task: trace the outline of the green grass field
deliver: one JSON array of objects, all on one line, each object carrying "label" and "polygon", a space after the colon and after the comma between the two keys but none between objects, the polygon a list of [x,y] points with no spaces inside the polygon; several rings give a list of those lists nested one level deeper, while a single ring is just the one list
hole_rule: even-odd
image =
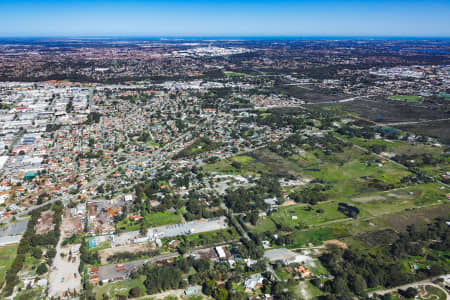
[{"label": "green grass field", "polygon": [[315,228],[307,230],[295,231],[293,234],[294,242],[291,248],[295,248],[308,246],[308,244],[319,245],[328,240],[337,239],[347,236],[348,232],[339,226],[329,226],[331,227]]},{"label": "green grass field", "polygon": [[392,163],[387,162],[380,166],[373,162],[369,162],[373,157],[368,156],[366,157],[356,157],[349,161],[341,163],[329,162],[325,162],[318,166],[316,171],[312,171],[306,170],[305,173],[312,177],[318,178],[330,183],[334,186],[327,193],[330,199],[345,201],[359,194],[377,190],[367,186],[369,179],[375,179],[380,180],[386,184],[392,184],[400,182],[400,178],[410,175],[410,172]]},{"label": "green grass field", "polygon": [[442,185],[435,183],[429,183],[427,184],[421,184],[399,189],[392,191],[380,192],[362,195],[352,199],[352,202],[358,204],[357,206],[363,209],[372,215],[378,215],[386,213],[391,213],[420,206],[429,205],[442,201],[446,201],[442,195],[450,192],[450,189],[446,188],[442,189]]},{"label": "green grass field", "polygon": [[417,143],[419,144],[411,144],[404,141],[377,139],[378,140],[372,139],[369,140],[355,137],[350,138],[337,134],[337,136],[369,150],[371,146],[385,146],[384,152],[388,152],[397,155],[417,155],[428,154],[434,156],[439,156],[443,159],[438,164],[417,166],[419,169],[427,175],[435,178],[436,179],[440,179],[440,175],[446,171],[450,170],[450,157],[443,154],[445,151],[445,147],[436,147],[429,144]]},{"label": "green grass field", "polygon": [[[330,199],[345,201],[360,194],[370,192],[375,192],[378,190],[367,186],[369,180],[379,180],[385,184],[394,184],[399,183],[402,178],[411,174],[410,172],[390,162],[385,162],[380,166],[375,162],[378,158],[372,155],[364,153],[360,150],[353,147],[348,147],[343,152],[332,155],[325,155],[321,150],[305,151],[294,155],[288,158],[284,158],[266,149],[256,151],[250,155],[240,156],[210,164],[204,166],[204,171],[225,174],[239,174],[244,176],[265,174],[280,175],[293,175],[302,178],[319,179],[323,180],[332,185],[332,189],[327,192]],[[238,170],[232,164],[233,160],[241,164]]]},{"label": "green grass field", "polygon": [[248,76],[248,75],[244,73],[234,72],[224,72],[225,76],[228,77],[244,77]]},{"label": "green grass field", "polygon": [[152,227],[161,226],[165,225],[181,223],[183,218],[179,215],[175,213],[169,212],[155,212],[157,213],[152,213],[145,216],[146,221],[147,221],[149,226]]},{"label": "green grass field", "polygon": [[239,155],[241,156],[236,156],[232,158],[232,160],[238,162],[242,164],[247,164],[255,160],[251,157],[246,155]]},{"label": "green grass field", "polygon": [[[242,155],[220,161],[203,166],[204,171],[209,172],[225,174],[239,174],[245,176],[258,176],[262,174],[282,175],[293,174],[291,175],[300,174],[302,168],[295,160],[282,158],[277,154],[267,149],[260,149],[246,155]],[[239,162],[241,165],[239,169],[235,168],[232,164],[233,161]]]},{"label": "green grass field", "polygon": [[9,246],[1,247],[0,250],[0,286],[2,286],[4,281],[6,272],[7,272],[14,260],[15,259],[18,245],[11,245]]},{"label": "green grass field", "polygon": [[[266,220],[270,220],[270,222],[274,222],[277,224],[283,224],[286,226],[294,228],[297,225],[301,223],[308,225],[313,225],[320,224],[339,219],[343,219],[348,218],[336,209],[338,205],[335,201],[330,203],[320,203],[314,206],[312,210],[308,211],[306,210],[307,206],[303,205],[296,205],[285,207],[280,207],[277,212],[273,214],[270,218],[266,218],[263,222]],[[316,212],[319,209],[324,211],[321,213]],[[292,217],[297,217],[297,219],[293,219]],[[260,226],[264,228],[265,224]]]},{"label": "green grass field", "polygon": [[44,257],[40,258],[42,259],[37,259],[31,256],[31,254],[27,254],[24,262],[23,265],[24,266],[22,270],[24,271],[28,271],[33,274],[35,274],[36,269],[39,264],[44,261]]},{"label": "green grass field", "polygon": [[[181,223],[183,218],[179,214],[170,212],[157,212],[148,214],[144,217],[146,223],[148,227],[156,227],[165,225]],[[123,232],[130,231],[138,230],[141,228],[140,221],[136,221],[125,219],[119,222],[117,227]]]},{"label": "green grass field", "polygon": [[409,102],[414,103],[421,102],[422,98],[421,96],[413,96],[403,95],[399,95],[397,96],[393,96],[389,98],[392,100],[406,101]]},{"label": "green grass field", "polygon": [[[311,243],[316,245],[331,239],[342,239],[350,244],[361,246],[365,239],[359,239],[358,235],[373,231],[392,229],[397,232],[404,230],[404,226],[414,219],[403,220],[405,211],[414,216],[429,207],[438,207],[446,201],[442,195],[450,192],[448,188],[442,188],[442,184],[432,183],[407,186],[402,183],[402,179],[411,175],[410,171],[389,161],[381,162],[379,157],[361,150],[356,147],[348,146],[342,152],[327,154],[317,148],[306,148],[289,157],[282,157],[268,149],[261,149],[253,152],[207,165],[203,168],[208,172],[229,173],[245,175],[265,174],[274,175],[293,175],[298,178],[317,179],[331,187],[324,192],[327,197],[327,201],[313,205],[311,209],[307,209],[308,205],[301,203],[285,207],[280,207],[268,217],[260,218],[256,226],[248,225],[251,230],[258,233],[268,232],[273,233],[281,231],[291,234],[294,242],[288,246],[292,248],[304,246]],[[367,140],[360,138],[345,138],[349,141],[366,148],[376,145],[384,145],[387,151],[399,155],[406,155],[429,153],[434,155],[442,153],[442,148],[424,144],[412,145],[403,141],[377,140]],[[356,220],[349,218],[337,210],[339,202],[345,202],[357,207],[360,212]],[[427,217],[417,215],[417,219],[423,222],[429,222],[436,213],[430,213]],[[295,190],[300,191],[305,186],[284,188],[289,193]],[[233,160],[242,165],[237,171],[232,165]],[[366,237],[377,242],[377,233]],[[400,222],[396,223],[397,215]]]}]

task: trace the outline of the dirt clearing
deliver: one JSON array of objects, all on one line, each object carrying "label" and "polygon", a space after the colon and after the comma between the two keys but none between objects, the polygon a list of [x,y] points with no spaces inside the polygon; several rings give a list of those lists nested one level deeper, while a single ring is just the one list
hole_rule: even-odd
[{"label": "dirt clearing", "polygon": [[128,245],[111,248],[106,249],[99,251],[99,253],[101,260],[101,264],[110,264],[107,260],[107,258],[115,254],[125,252],[134,253],[142,251],[148,251],[152,249],[147,243],[139,243],[141,244]]}]

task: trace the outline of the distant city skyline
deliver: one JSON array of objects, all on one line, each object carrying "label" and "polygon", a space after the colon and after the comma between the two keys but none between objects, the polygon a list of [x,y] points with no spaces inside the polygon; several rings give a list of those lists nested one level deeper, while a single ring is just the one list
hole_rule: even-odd
[{"label": "distant city skyline", "polygon": [[401,0],[383,1],[334,1],[330,0],[304,1],[256,1],[252,0],[234,1],[208,1],[204,0],[186,1],[120,1],[116,0],[106,1],[36,1],[12,1],[0,1],[0,37],[35,36],[190,36],[225,36],[229,37],[238,36],[286,36],[297,37],[320,36],[377,37],[381,36],[410,37],[450,37],[450,1],[405,1]]}]

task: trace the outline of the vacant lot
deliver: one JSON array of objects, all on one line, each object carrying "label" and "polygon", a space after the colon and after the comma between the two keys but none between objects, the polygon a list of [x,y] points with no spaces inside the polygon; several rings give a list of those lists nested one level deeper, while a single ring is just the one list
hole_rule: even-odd
[{"label": "vacant lot", "polygon": [[362,242],[365,246],[370,247],[374,247],[382,245],[386,245],[390,244],[396,240],[397,240],[399,236],[394,230],[390,229],[386,229],[382,230],[377,230],[366,232],[355,237]]},{"label": "vacant lot", "polygon": [[440,217],[447,218],[450,214],[450,204],[446,204],[435,207],[423,209],[418,209],[407,211],[392,215],[387,215],[380,218],[396,231],[405,231],[409,225],[414,225],[420,228],[428,223],[432,222],[436,218]]},{"label": "vacant lot", "polygon": [[420,206],[427,206],[441,202],[446,201],[443,194],[450,192],[450,189],[441,187],[442,185],[434,183],[415,185],[390,191],[381,192],[364,195],[352,199],[353,203],[357,203],[357,206],[363,209],[372,215],[378,215],[412,208]]},{"label": "vacant lot", "polygon": [[274,91],[291,96],[310,103],[327,102],[332,101],[336,101],[346,99],[352,97],[348,95],[324,89],[319,89],[321,88],[307,86],[307,87],[291,85],[279,85],[274,87]]},{"label": "vacant lot", "polygon": [[[246,154],[246,155],[237,156],[229,159],[222,160],[218,162],[204,166],[204,170],[210,172],[215,172],[225,174],[238,174],[246,176],[266,174],[286,176],[287,175],[298,175],[302,168],[298,164],[291,160],[282,158],[277,154],[267,149],[261,149]],[[236,162],[240,165],[233,164],[233,162]]]},{"label": "vacant lot", "polygon": [[[78,293],[81,289],[81,278],[78,269],[80,262],[79,254],[75,254],[71,255],[71,251],[72,245],[62,246],[62,242],[69,234],[65,235],[64,230],[60,237],[60,239],[56,248],[57,254],[53,261],[52,268],[49,275],[49,295],[52,297],[61,297],[65,291],[75,291]],[[72,218],[63,218],[62,223],[63,228],[68,226],[68,223],[72,222]],[[62,253],[65,256],[61,256]]]},{"label": "vacant lot", "polygon": [[134,253],[142,251],[146,251],[150,250],[150,248],[148,244],[144,243],[138,243],[140,244],[129,245],[111,248],[104,249],[100,251],[99,250],[99,254],[101,259],[101,264],[108,264],[107,258],[115,254],[126,252]]},{"label": "vacant lot", "polygon": [[429,108],[410,103],[397,101],[369,100],[365,99],[363,100],[347,102],[343,104],[342,103],[344,110],[356,113],[362,117],[378,123],[405,122],[413,121],[432,120],[448,118],[450,114],[437,109]]},{"label": "vacant lot", "polygon": [[308,244],[318,245],[322,244],[324,241],[338,239],[348,236],[348,232],[344,229],[339,226],[329,226],[331,227],[318,228],[307,230],[296,231],[292,234],[294,241],[292,248],[303,247],[310,245]]},{"label": "vacant lot", "polygon": [[321,203],[316,205],[310,210],[307,205],[302,204],[285,207],[280,207],[277,212],[268,217],[260,220],[256,227],[256,231],[262,232],[276,228],[288,228],[295,229],[296,226],[301,225],[313,225],[322,224],[330,221],[348,218],[337,210],[338,202],[332,202],[330,203]]},{"label": "vacant lot", "polygon": [[429,123],[414,124],[406,125],[400,125],[395,127],[405,131],[411,132],[418,135],[422,135],[429,136],[437,138],[444,143],[450,144],[450,119],[445,121],[441,121]]}]

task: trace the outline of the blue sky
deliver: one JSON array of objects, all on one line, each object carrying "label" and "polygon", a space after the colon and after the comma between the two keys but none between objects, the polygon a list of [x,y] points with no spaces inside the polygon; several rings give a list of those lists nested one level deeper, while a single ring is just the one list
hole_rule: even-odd
[{"label": "blue sky", "polygon": [[384,0],[346,1],[317,0],[305,1],[270,1],[266,0],[216,1],[212,0],[182,1],[120,1],[116,0],[104,1],[28,1],[0,0],[0,36],[165,36],[415,36],[450,37],[450,1],[433,0],[423,1]]}]

